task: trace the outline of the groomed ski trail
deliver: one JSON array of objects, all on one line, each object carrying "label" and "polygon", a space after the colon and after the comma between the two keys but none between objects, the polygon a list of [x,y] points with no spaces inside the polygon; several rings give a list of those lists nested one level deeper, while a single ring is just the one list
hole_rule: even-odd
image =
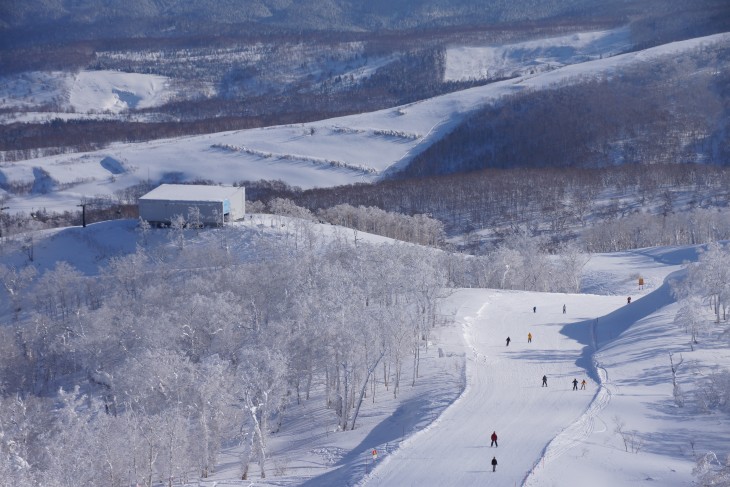
[{"label": "groomed ski trail", "polygon": [[[466,386],[463,393],[436,421],[401,444],[401,448],[379,460],[379,465],[359,484],[373,486],[403,486],[522,485],[540,459],[562,454],[578,440],[593,431],[596,414],[610,399],[611,391],[591,380],[587,391],[573,391],[571,380],[586,377],[586,370],[577,365],[584,352],[584,347],[591,339],[590,322],[616,309],[623,304],[624,298],[615,296],[571,295],[469,289],[460,291],[453,299],[460,302],[456,319],[463,326],[466,352]],[[580,323],[584,334],[579,341],[560,333],[566,323]],[[596,316],[571,316],[570,309],[590,309]],[[499,435],[499,447],[491,448],[489,438],[493,430]],[[497,471],[493,473],[489,463],[493,455],[499,460]],[[549,386],[543,389],[540,385],[542,374],[549,376]],[[533,343],[527,343],[528,330],[533,336]],[[562,314],[563,303],[567,305],[568,313]],[[504,344],[507,336],[511,337],[510,346]]]}]

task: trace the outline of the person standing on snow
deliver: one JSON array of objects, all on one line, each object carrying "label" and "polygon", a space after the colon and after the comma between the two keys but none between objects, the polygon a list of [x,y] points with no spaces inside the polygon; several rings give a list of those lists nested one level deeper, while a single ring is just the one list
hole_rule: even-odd
[{"label": "person standing on snow", "polygon": [[493,468],[493,472],[497,471],[496,470],[496,467],[498,463],[495,456],[492,460],[491,463]]},{"label": "person standing on snow", "polygon": [[547,377],[545,374],[542,379],[542,387],[547,387]]},{"label": "person standing on snow", "polygon": [[578,387],[578,380],[574,378],[573,382],[572,380],[573,386],[573,390],[577,390],[578,389],[577,385]]},{"label": "person standing on snow", "polygon": [[586,381],[584,378],[581,383],[581,390],[584,390],[586,387]]},{"label": "person standing on snow", "polygon": [[506,346],[509,346],[510,341],[511,341],[510,337],[507,337],[506,342]]},{"label": "person standing on snow", "polygon": [[627,297],[627,304],[630,304],[631,302],[631,297],[629,297],[631,296]]},{"label": "person standing on snow", "polygon": [[536,313],[536,307],[537,306],[533,307],[533,313]]},{"label": "person standing on snow", "polygon": [[566,306],[564,303],[563,308],[563,314],[566,314]]},{"label": "person standing on snow", "polygon": [[532,339],[532,335],[531,332],[528,332],[528,343],[531,343]]},{"label": "person standing on snow", "polygon": [[498,447],[497,438],[498,438],[496,432],[496,431],[492,433],[491,438],[491,443],[490,447]]}]

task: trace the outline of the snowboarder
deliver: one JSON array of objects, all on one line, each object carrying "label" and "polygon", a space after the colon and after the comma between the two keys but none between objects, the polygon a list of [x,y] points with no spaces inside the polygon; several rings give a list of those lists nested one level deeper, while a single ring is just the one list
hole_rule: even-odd
[{"label": "snowboarder", "polygon": [[536,306],[534,306],[533,309],[533,313],[536,313]]},{"label": "snowboarder", "polygon": [[563,308],[563,314],[566,314],[566,306],[564,303]]},{"label": "snowboarder", "polygon": [[627,297],[627,304],[630,304],[631,302],[631,297],[629,297],[631,296]]},{"label": "snowboarder", "polygon": [[578,388],[578,380],[574,378],[573,382],[572,380],[573,386],[573,390],[577,390]]},{"label": "snowboarder", "polygon": [[547,377],[545,374],[542,379],[542,387],[547,387]]},{"label": "snowboarder", "polygon": [[511,341],[510,337],[507,337],[506,342],[506,346],[509,346],[510,341]]},{"label": "snowboarder", "polygon": [[584,378],[581,383],[581,390],[584,390],[586,387],[586,381]]},{"label": "snowboarder", "polygon": [[498,439],[496,432],[496,431],[492,433],[491,438],[491,443],[490,447],[498,447],[497,439]]},{"label": "snowboarder", "polygon": [[532,336],[531,332],[528,332],[528,343],[531,343],[532,337]]},{"label": "snowboarder", "polygon": [[498,463],[495,456],[492,460],[491,463],[493,468],[493,472],[497,471],[496,470],[496,467]]}]

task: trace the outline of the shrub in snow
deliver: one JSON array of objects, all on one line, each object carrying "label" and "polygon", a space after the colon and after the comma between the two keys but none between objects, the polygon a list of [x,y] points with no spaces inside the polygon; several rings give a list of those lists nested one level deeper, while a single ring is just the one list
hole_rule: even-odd
[{"label": "shrub in snow", "polygon": [[709,452],[699,458],[693,471],[693,475],[697,478],[697,485],[704,487],[726,487],[730,486],[730,455],[728,455],[721,461],[714,452]]}]

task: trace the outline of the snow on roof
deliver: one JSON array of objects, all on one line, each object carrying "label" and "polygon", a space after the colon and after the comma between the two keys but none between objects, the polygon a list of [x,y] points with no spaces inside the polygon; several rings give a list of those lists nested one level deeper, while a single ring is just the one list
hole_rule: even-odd
[{"label": "snow on roof", "polygon": [[194,185],[163,184],[141,197],[140,200],[158,200],[191,201],[222,201],[228,199],[234,194],[242,188],[229,186]]}]

